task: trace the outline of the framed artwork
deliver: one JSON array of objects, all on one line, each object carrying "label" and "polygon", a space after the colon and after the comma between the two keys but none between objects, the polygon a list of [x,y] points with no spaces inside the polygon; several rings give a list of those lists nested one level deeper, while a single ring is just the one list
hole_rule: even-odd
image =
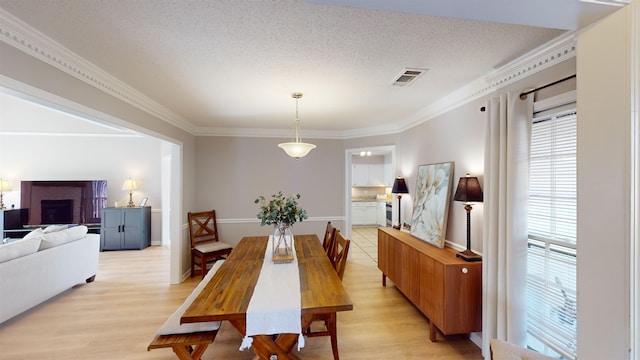
[{"label": "framed artwork", "polygon": [[146,206],[148,199],[147,197],[146,197],[142,199],[140,205],[140,207],[142,207]]},{"label": "framed artwork", "polygon": [[411,225],[411,234],[439,248],[443,248],[444,246],[449,204],[451,198],[452,178],[454,165],[453,161],[433,164],[422,165],[418,168]]}]

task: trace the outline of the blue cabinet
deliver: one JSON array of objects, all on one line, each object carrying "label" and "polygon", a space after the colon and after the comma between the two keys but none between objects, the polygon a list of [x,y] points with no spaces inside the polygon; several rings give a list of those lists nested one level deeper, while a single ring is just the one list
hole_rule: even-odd
[{"label": "blue cabinet", "polygon": [[124,250],[143,249],[150,246],[150,242],[151,226],[150,222],[151,218],[151,207],[134,207],[132,208],[107,208],[103,209],[101,221],[101,250]]}]

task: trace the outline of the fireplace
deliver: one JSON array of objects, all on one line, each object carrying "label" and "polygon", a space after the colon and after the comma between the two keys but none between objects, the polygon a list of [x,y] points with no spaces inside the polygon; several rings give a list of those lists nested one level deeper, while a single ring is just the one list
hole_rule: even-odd
[{"label": "fireplace", "polygon": [[[102,210],[107,204],[107,180],[49,180],[39,181],[21,181],[21,208],[29,209],[28,225],[39,225],[69,223],[68,224],[100,225]],[[71,218],[69,218],[68,208],[71,208]]]},{"label": "fireplace", "polygon": [[41,200],[41,224],[69,224],[73,223],[73,207],[74,201],[71,199],[62,199],[58,200]]}]

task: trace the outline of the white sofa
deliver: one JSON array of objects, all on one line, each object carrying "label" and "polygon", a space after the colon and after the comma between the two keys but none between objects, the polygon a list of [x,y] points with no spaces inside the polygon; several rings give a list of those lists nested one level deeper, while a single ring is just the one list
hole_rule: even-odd
[{"label": "white sofa", "polygon": [[31,233],[23,239],[0,246],[0,324],[27,310],[80,283],[93,281],[98,269],[100,234],[88,234],[85,226],[77,226],[44,234],[42,229]]}]

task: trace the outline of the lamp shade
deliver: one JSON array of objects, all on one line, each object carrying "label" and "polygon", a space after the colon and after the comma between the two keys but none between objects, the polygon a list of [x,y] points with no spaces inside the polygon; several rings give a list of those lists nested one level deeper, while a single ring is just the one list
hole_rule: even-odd
[{"label": "lamp shade", "polygon": [[279,143],[278,147],[282,148],[289,156],[298,159],[307,155],[312,149],[316,148],[316,145],[308,143],[296,142],[289,142],[285,143]]},{"label": "lamp shade", "polygon": [[477,177],[473,177],[468,174],[464,177],[461,177],[458,184],[454,197],[454,200],[458,201],[467,202],[483,202],[483,194]]},{"label": "lamp shade", "polygon": [[0,191],[11,191],[12,189],[10,184],[8,180],[4,179],[0,179]]},{"label": "lamp shade", "polygon": [[126,180],[125,181],[123,185],[122,190],[130,191],[134,190],[137,190],[137,185],[135,181],[130,178]]},{"label": "lamp shade", "polygon": [[312,149],[316,148],[316,145],[302,142],[300,136],[299,132],[300,126],[300,120],[298,114],[298,100],[304,95],[299,92],[295,92],[291,94],[296,101],[296,118],[294,123],[295,127],[294,136],[295,136],[294,141],[291,142],[281,143],[277,146],[285,151],[287,155],[296,159],[302,158],[308,154]]},{"label": "lamp shade", "polygon": [[404,178],[399,177],[394,180],[393,188],[392,189],[392,193],[401,194],[405,194],[409,193],[406,183]]}]

